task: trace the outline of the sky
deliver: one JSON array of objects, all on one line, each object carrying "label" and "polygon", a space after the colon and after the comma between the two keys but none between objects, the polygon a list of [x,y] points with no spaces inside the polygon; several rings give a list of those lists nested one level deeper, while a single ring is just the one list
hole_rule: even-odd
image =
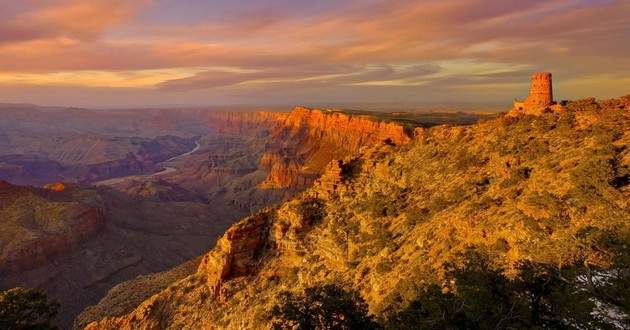
[{"label": "sky", "polygon": [[630,95],[630,0],[415,0],[59,0],[0,1],[0,103],[24,103],[87,107],[107,107],[221,105],[288,105],[407,104],[467,102],[510,105],[513,98],[527,97],[531,73],[552,72],[555,100],[591,97],[602,99]]}]

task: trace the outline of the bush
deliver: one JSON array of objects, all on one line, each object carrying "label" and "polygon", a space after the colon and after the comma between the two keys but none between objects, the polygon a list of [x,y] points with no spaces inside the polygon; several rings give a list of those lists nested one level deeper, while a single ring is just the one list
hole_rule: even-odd
[{"label": "bush", "polygon": [[54,302],[49,302],[45,294],[42,290],[32,289],[26,289],[18,287],[0,293],[0,329],[11,329],[15,330],[28,329],[58,329],[49,324],[56,316],[59,305]]},{"label": "bush", "polygon": [[302,200],[299,205],[299,211],[302,217],[310,224],[314,224],[318,222],[326,216],[324,208],[324,203],[321,199],[315,198],[307,198],[309,199]]},{"label": "bush", "polygon": [[311,329],[380,329],[379,325],[367,314],[368,306],[356,291],[348,292],[335,285],[325,285],[307,288],[302,294],[297,295],[286,291],[281,293],[279,297],[280,303],[273,308],[272,315],[275,319],[273,325],[275,329],[298,329],[302,330]]}]

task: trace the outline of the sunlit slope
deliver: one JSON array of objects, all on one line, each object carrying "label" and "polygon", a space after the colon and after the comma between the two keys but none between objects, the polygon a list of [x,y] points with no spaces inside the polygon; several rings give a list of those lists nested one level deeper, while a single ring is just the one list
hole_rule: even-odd
[{"label": "sunlit slope", "polygon": [[[562,279],[578,293],[581,285],[574,275],[623,274],[628,266],[630,208],[630,123],[629,102],[627,98],[596,103],[593,99],[570,102],[563,111],[544,113],[540,116],[502,117],[469,126],[437,126],[423,131],[415,140],[401,148],[384,143],[367,148],[335,165],[309,190],[279,207],[266,209],[241,221],[230,228],[203,259],[196,274],[174,283],[126,315],[105,319],[91,325],[91,329],[188,327],[226,329],[271,327],[270,312],[282,290],[299,291],[306,287],[333,282],[359,291],[381,322],[390,326],[397,315],[433,287],[440,288],[437,294],[464,295],[465,281],[455,275],[477,267],[510,283]],[[592,297],[623,310],[623,302],[609,293],[622,294],[622,287],[593,283],[600,295]],[[582,322],[580,317],[590,313],[563,306],[549,322]],[[556,296],[542,296],[545,302],[556,302]]]}]

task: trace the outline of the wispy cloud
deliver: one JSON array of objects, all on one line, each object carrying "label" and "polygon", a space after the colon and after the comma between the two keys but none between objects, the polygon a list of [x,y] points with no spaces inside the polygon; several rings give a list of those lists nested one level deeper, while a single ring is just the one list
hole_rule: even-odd
[{"label": "wispy cloud", "polygon": [[137,11],[152,2],[152,0],[139,0],[135,1],[117,0],[92,0],[88,1],[74,0],[64,0],[42,1],[26,0],[33,8],[29,11],[15,13],[13,17],[0,21],[0,43],[28,41],[54,38],[77,39],[81,40],[92,39],[103,35],[106,30],[123,22],[128,19]]},{"label": "wispy cloud", "polygon": [[[361,88],[391,93],[410,93],[416,86],[418,92],[404,97],[433,97],[428,88],[447,89],[449,83],[458,94],[452,97],[468,97],[462,91],[468,83],[471,91],[490,84],[527,84],[527,75],[533,71],[546,70],[560,74],[576,95],[585,84],[570,84],[570,80],[597,76],[598,82],[607,79],[613,84],[615,77],[630,76],[630,65],[627,60],[630,44],[624,41],[630,33],[630,2],[623,0],[496,1],[492,0],[428,1],[402,0],[325,1],[314,11],[304,4],[281,5],[277,0],[263,3],[248,1],[246,7],[238,9],[234,5],[222,15],[214,13],[227,4],[207,3],[208,13],[187,13],[196,18],[187,23],[185,19],[159,21],[150,16],[168,17],[166,2],[146,0],[39,1],[27,0],[21,5],[1,4],[5,17],[0,22],[0,83],[8,84],[26,76],[48,83],[63,75],[58,84],[123,87],[131,85],[127,77],[156,72],[155,77],[133,86],[154,87],[157,92],[187,93],[191,91],[217,89],[260,90],[286,98],[287,85],[325,94],[333,89],[346,91],[359,100],[362,96]],[[87,79],[86,71],[103,80]],[[200,2],[195,2],[197,8],[207,8]]]}]

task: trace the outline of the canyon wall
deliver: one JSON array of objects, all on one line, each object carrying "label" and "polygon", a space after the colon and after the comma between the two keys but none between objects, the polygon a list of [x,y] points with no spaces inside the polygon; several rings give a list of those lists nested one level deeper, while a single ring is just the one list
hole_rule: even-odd
[{"label": "canyon wall", "polygon": [[51,261],[68,255],[77,250],[80,243],[92,237],[104,224],[106,217],[105,205],[102,198],[93,191],[83,191],[75,186],[53,185],[49,189],[16,186],[0,180],[0,243],[0,274],[16,274],[22,271],[44,265]]},{"label": "canyon wall", "polygon": [[203,116],[208,134],[200,139],[202,147],[179,173],[172,173],[167,179],[206,196],[210,199],[222,198],[228,200],[230,204],[249,211],[255,211],[265,206],[287,200],[296,193],[312,185],[332,160],[341,159],[358,151],[361,147],[382,141],[398,145],[408,143],[411,138],[400,123],[379,121],[375,116],[351,114],[329,110],[314,110],[298,107],[287,113],[253,112],[208,112]]},{"label": "canyon wall", "polygon": [[271,133],[272,138],[270,142],[272,146],[263,157],[261,163],[261,168],[269,173],[267,180],[261,185],[266,188],[287,188],[291,190],[300,190],[312,184],[316,178],[323,173],[326,166],[334,159],[341,159],[353,153],[358,152],[361,147],[384,141],[397,145],[408,143],[412,139],[405,133],[403,125],[394,122],[388,123],[367,115],[352,115],[330,110],[313,110],[301,107],[297,107],[282,120]]},{"label": "canyon wall", "polygon": [[264,111],[250,112],[220,111],[213,111],[207,113],[204,119],[205,124],[204,126],[206,131],[213,135],[229,135],[252,136],[263,134],[271,129],[281,121],[288,116],[288,113],[274,112],[262,112]]}]

